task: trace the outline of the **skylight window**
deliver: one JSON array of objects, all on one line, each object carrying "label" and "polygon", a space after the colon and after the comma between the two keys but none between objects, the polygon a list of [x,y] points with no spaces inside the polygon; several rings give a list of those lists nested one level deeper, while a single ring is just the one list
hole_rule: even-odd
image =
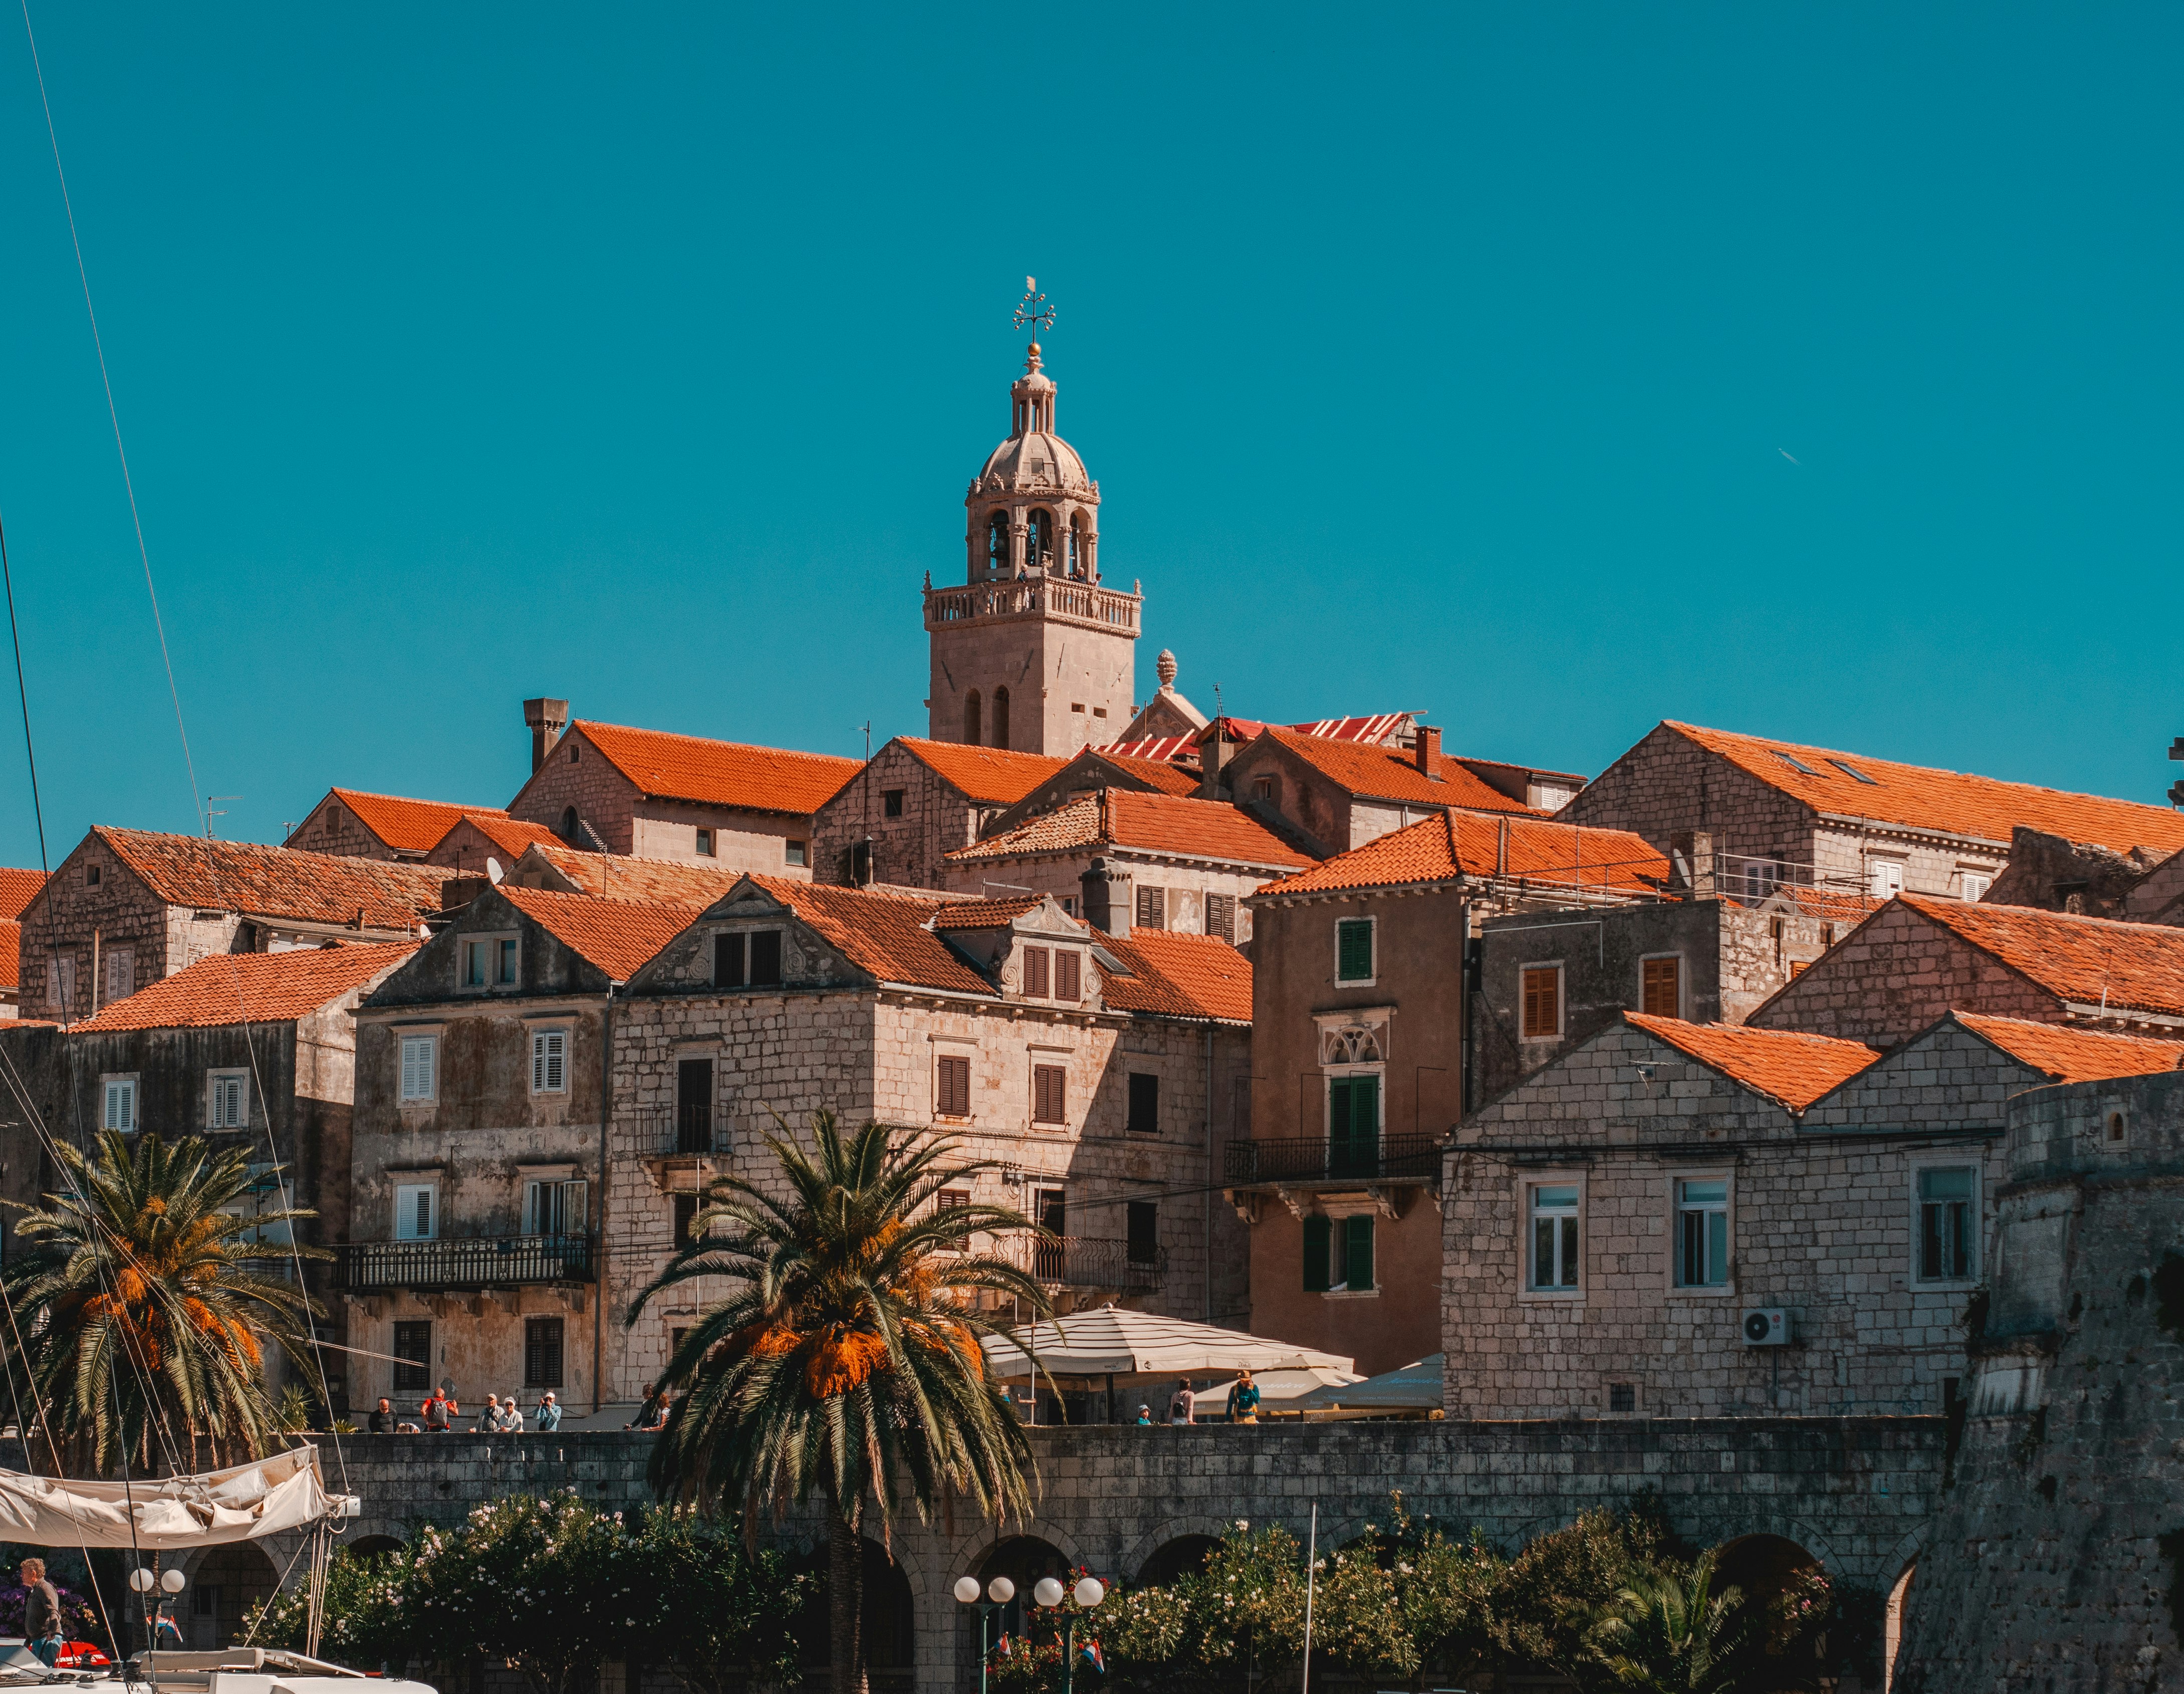
[{"label": "skylight window", "polygon": [[1841,759],[1830,759],[1827,761],[1858,782],[1866,785],[1878,785],[1875,780]]},{"label": "skylight window", "polygon": [[1777,756],[1801,773],[1819,776],[1824,775],[1791,753],[1778,749],[1773,749]]}]

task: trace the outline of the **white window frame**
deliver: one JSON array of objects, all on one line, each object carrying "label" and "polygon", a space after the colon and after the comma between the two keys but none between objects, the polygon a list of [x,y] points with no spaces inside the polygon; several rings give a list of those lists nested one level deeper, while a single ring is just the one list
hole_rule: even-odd
[{"label": "white window frame", "polygon": [[[1589,1218],[1587,1173],[1582,1170],[1535,1169],[1524,1171],[1513,1179],[1513,1198],[1518,1218],[1515,1273],[1519,1301],[1582,1305],[1587,1294],[1586,1258]],[[1579,1251],[1579,1280],[1571,1286],[1535,1286],[1533,1279],[1533,1190],[1542,1188],[1574,1188],[1577,1196],[1574,1213]]]},{"label": "white window frame", "polygon": [[[545,1235],[580,1236],[588,1229],[588,1183],[586,1179],[535,1178],[525,1179],[522,1213],[523,1234],[534,1236]],[[539,1228],[542,1212],[551,1208],[555,1202],[548,1201],[549,1193],[557,1195],[562,1229],[550,1231]],[[569,1228],[572,1217],[575,1228]]]},{"label": "white window frame", "polygon": [[[465,933],[458,936],[455,955],[455,989],[458,993],[469,995],[513,993],[521,988],[521,933],[514,930]],[[473,949],[484,949],[484,981],[476,984],[469,980]],[[515,943],[515,967],[513,975],[504,978],[502,968],[505,943]]]},{"label": "white window frame", "polygon": [[[394,1191],[395,1198],[393,1239],[398,1241],[439,1240],[440,1208],[436,1182],[397,1183]],[[425,1230],[420,1231],[415,1229],[417,1196],[425,1195]]]},{"label": "white window frame", "polygon": [[569,1092],[568,1071],[570,1028],[564,1025],[531,1030],[531,1092],[535,1095],[565,1095]]},{"label": "white window frame", "polygon": [[[1954,1156],[1929,1155],[1911,1160],[1908,1174],[1909,1208],[1908,1279],[1911,1288],[1920,1292],[1959,1290],[1976,1286],[1981,1279],[1984,1256],[1984,1163],[1976,1155],[1968,1156],[1960,1153]],[[1970,1263],[1968,1273],[1962,1277],[1925,1278],[1921,1273],[1923,1229],[1921,1179],[1925,1173],[1940,1170],[1971,1172]],[[2106,1110],[2101,1113],[2102,1133],[2105,1134]]]},{"label": "white window frame", "polygon": [[1908,883],[1908,862],[1902,859],[1889,857],[1871,857],[1867,861],[1868,893],[1870,897],[1884,900],[1903,893]]},{"label": "white window frame", "polygon": [[1983,870],[1967,868],[1959,871],[1959,897],[1966,902],[1977,902],[1992,887],[1995,879],[1993,873]]},{"label": "white window frame", "polygon": [[[1663,950],[1641,956],[1639,962],[1636,998],[1641,1012],[1644,1008],[1646,964],[1664,959],[1673,960],[1677,963],[1676,1007],[1669,1015],[1680,1020],[1685,1019],[1688,1002],[1688,964],[1681,950]],[[1560,997],[1558,993],[1558,1015],[1561,1010]]]},{"label": "white window frame", "polygon": [[[421,1033],[398,1032],[398,1099],[401,1105],[434,1104],[437,1098],[437,1050],[440,1040],[437,1032]],[[415,1078],[412,1068],[413,1045],[421,1056],[424,1073],[421,1091],[410,1086]]]},{"label": "white window frame", "polygon": [[[1517,1026],[1520,1042],[1542,1043],[1562,1040],[1567,1028],[1567,971],[1563,960],[1525,960],[1518,966]],[[1525,1034],[1524,999],[1525,978],[1529,972],[1541,970],[1552,971],[1556,980],[1556,1014],[1553,1032],[1544,1034]]]},{"label": "white window frame", "polygon": [[[1340,989],[1365,989],[1378,986],[1379,951],[1376,914],[1337,914],[1331,932],[1334,987]],[[1342,925],[1351,922],[1362,922],[1368,926],[1368,940],[1371,954],[1371,968],[1367,977],[1346,978],[1341,975],[1341,945]]]},{"label": "white window frame", "polygon": [[[1724,1167],[1674,1169],[1667,1173],[1665,1196],[1668,1220],[1666,1279],[1669,1292],[1677,1298],[1722,1299],[1733,1298],[1737,1286],[1738,1266],[1736,1249],[1738,1190],[1735,1170]],[[1681,1249],[1682,1184],[1688,1182],[1717,1182],[1724,1183],[1724,1280],[1719,1284],[1687,1284],[1680,1281]],[[1708,1201],[1693,1209],[1712,1210]]]},{"label": "white window frame", "polygon": [[[209,1070],[206,1076],[205,1125],[211,1131],[248,1128],[251,1119],[250,1074],[247,1069],[223,1068]],[[232,1115],[223,1109],[233,1094],[236,1111]]]},{"label": "white window frame", "polygon": [[102,1076],[101,1128],[131,1134],[142,1128],[140,1076],[136,1073]]}]

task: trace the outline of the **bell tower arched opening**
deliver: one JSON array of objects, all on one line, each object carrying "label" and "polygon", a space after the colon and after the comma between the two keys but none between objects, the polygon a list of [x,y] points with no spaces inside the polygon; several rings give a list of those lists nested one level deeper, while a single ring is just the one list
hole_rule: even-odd
[{"label": "bell tower arched opening", "polygon": [[963,741],[969,745],[982,744],[982,704],[979,692],[973,688],[965,699]]},{"label": "bell tower arched opening", "polygon": [[994,747],[1006,749],[1010,746],[1010,712],[1011,702],[1009,690],[1005,687],[996,687],[993,695],[993,736],[992,744]]}]

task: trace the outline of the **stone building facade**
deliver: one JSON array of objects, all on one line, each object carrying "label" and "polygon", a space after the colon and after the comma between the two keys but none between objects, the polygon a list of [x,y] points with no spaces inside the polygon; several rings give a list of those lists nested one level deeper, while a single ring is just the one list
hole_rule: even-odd
[{"label": "stone building facade", "polygon": [[377,794],[337,787],[329,791],[282,844],[293,850],[389,861],[425,861],[436,844],[468,814],[482,817],[502,816],[499,808],[471,806]]},{"label": "stone building facade", "polygon": [[871,761],[819,809],[814,821],[812,866],[815,880],[845,886],[939,889],[945,886],[944,858],[949,852],[977,842],[990,822],[1059,774],[1068,761],[1039,755],[965,746],[912,738],[895,738],[875,753]]},{"label": "stone building facade", "polygon": [[[632,978],[616,1018],[615,1122],[609,1154],[607,1304],[616,1312],[667,1262],[709,1178],[729,1173],[766,1184],[777,1168],[762,1138],[827,1109],[851,1124],[872,1117],[954,1137],[967,1158],[995,1163],[963,1184],[967,1198],[1020,1208],[1062,1239],[1031,1264],[1063,1306],[1108,1300],[1205,1321],[1236,1321],[1245,1308],[1240,1229],[1212,1203],[1206,1172],[1239,1077],[1249,1074],[1249,968],[1229,947],[1197,937],[1095,937],[1045,899],[961,905],[749,878],[712,906]],[[629,1399],[659,1373],[708,1291],[694,1284],[619,1337],[610,1396]]]},{"label": "stone building facade", "polygon": [[810,875],[814,813],[861,768],[857,760],[766,748],[579,720],[570,723],[507,808],[510,816],[551,829],[570,845],[597,851],[721,865],[727,869],[798,877]]}]

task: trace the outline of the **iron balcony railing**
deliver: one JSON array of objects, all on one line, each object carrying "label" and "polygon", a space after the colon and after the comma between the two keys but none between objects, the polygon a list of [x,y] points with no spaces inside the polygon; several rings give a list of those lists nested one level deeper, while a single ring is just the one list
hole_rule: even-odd
[{"label": "iron balcony railing", "polygon": [[1068,1288],[1104,1288],[1149,1291],[1158,1288],[1166,1262],[1165,1250],[1156,1245],[1120,1239],[1065,1236],[1041,1240],[1019,1235],[1011,1240],[1003,1251],[1018,1268],[1028,1270],[1043,1284]]},{"label": "iron balcony railing", "polygon": [[533,1284],[593,1281],[595,1275],[593,1239],[588,1234],[457,1238],[426,1240],[349,1243],[338,1248],[338,1287],[345,1293],[362,1294],[399,1290],[482,1290]]},{"label": "iron balcony railing", "polygon": [[1435,1136],[1423,1133],[1383,1135],[1365,1141],[1332,1140],[1327,1137],[1229,1140],[1225,1146],[1224,1180],[1230,1184],[1357,1180],[1435,1180],[1440,1175],[1442,1144]]},{"label": "iron balcony railing", "polygon": [[709,1104],[680,1106],[673,1117],[644,1119],[640,1127],[641,1144],[649,1147],[655,1154],[674,1156],[702,1156],[726,1151],[724,1126],[716,1124]]}]

